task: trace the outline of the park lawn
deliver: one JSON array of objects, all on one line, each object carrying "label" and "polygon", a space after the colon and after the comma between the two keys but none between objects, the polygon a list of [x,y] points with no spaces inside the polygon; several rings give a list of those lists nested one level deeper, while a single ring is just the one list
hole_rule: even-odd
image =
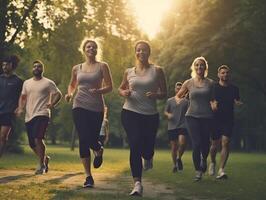
[{"label": "park lawn", "polygon": [[[191,157],[191,152],[186,152],[183,159],[184,165],[184,172],[173,174],[169,151],[163,150],[157,150],[154,159],[154,166],[153,170],[144,173],[144,178],[155,183],[165,184],[169,188],[174,191],[173,199],[183,200],[196,199],[215,199],[220,200],[243,199],[254,200],[265,199],[266,195],[266,158],[265,154],[246,153],[232,153],[229,160],[227,168],[227,172],[229,176],[229,180],[218,181],[213,177],[205,176],[201,182],[196,183],[192,180],[194,175]],[[124,182],[119,177],[130,176],[128,161],[129,150],[119,149],[105,149],[104,163],[103,167],[97,170],[98,173],[112,174],[116,174],[115,178],[110,180],[110,184],[115,183],[120,186],[121,190],[110,194],[98,192],[94,193],[76,188],[71,190],[55,182],[51,181],[45,184],[36,182],[20,185],[17,184],[11,185],[0,184],[0,199],[87,199],[100,200],[119,199],[133,199],[127,196],[132,186],[132,183]],[[69,148],[54,146],[48,146],[48,151],[51,158],[51,170],[65,172],[74,171],[82,173],[83,169],[78,157],[78,148],[73,153]],[[26,152],[23,155],[9,154],[4,155],[0,160],[0,170],[5,170],[9,169],[16,170],[34,170],[37,162],[33,155],[28,148],[25,148]],[[144,197],[143,200],[156,199]],[[80,181],[82,186],[83,180]]]}]

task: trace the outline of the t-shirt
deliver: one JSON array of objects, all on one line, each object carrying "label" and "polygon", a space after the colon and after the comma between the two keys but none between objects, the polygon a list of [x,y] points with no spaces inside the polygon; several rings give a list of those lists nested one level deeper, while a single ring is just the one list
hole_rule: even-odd
[{"label": "t-shirt", "polygon": [[222,86],[218,83],[216,83],[214,87],[214,97],[215,99],[218,103],[218,109],[215,113],[215,117],[220,119],[227,120],[233,120],[234,114],[234,100],[240,100],[239,91],[238,87],[235,86],[231,84],[227,86]]},{"label": "t-shirt", "polygon": [[181,99],[179,103],[176,102],[175,97],[173,97],[168,99],[166,104],[165,111],[171,113],[173,116],[173,118],[169,119],[168,122],[168,130],[171,130],[179,128],[186,128],[185,123],[185,114],[187,110],[188,106],[188,100],[184,98],[185,99]]},{"label": "t-shirt", "polygon": [[18,76],[14,74],[8,77],[3,74],[1,74],[0,77],[0,114],[9,113],[13,113],[14,111],[17,107],[20,94],[22,88],[23,82]]},{"label": "t-shirt", "polygon": [[50,109],[47,108],[47,104],[48,104],[52,94],[59,92],[60,92],[53,81],[47,78],[43,77],[43,78],[39,80],[35,80],[32,78],[29,79],[24,82],[22,90],[22,95],[26,95],[27,96],[26,101],[26,109],[25,122],[29,121],[33,118],[37,116],[45,116],[50,117]]}]

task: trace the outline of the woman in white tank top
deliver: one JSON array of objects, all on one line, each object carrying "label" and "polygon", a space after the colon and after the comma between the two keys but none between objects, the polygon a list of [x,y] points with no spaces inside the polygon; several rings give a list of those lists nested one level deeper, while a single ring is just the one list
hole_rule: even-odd
[{"label": "woman in white tank top", "polygon": [[80,157],[83,164],[86,175],[86,179],[84,183],[84,187],[93,187],[94,183],[91,173],[91,160],[90,149],[92,149],[95,155],[94,161],[93,162],[94,168],[100,167],[102,163],[103,147],[99,141],[99,135],[103,118],[104,104],[103,95],[112,91],[112,80],[110,71],[107,63],[99,62],[96,60],[97,50],[97,43],[92,40],[85,40],[82,46],[83,53],[85,54],[85,62],[74,66],[72,70],[71,80],[68,88],[68,92],[65,97],[68,102],[71,100],[76,89],[78,90],[74,98],[73,107],[73,119],[79,138],[79,145]]},{"label": "woman in white tank top", "polygon": [[159,115],[156,106],[156,100],[165,98],[167,90],[166,85],[165,76],[162,68],[149,63],[150,49],[150,45],[144,41],[140,41],[136,43],[135,50],[136,62],[135,67],[126,70],[121,84],[119,88],[119,94],[125,98],[125,101],[121,115],[122,123],[128,138],[130,149],[130,165],[131,171],[135,185],[130,195],[136,195],[141,196],[143,189],[141,182],[142,172],[142,157],[144,160],[144,170],[152,169],[152,161],[154,153],[154,147],[156,135],[159,124]]}]

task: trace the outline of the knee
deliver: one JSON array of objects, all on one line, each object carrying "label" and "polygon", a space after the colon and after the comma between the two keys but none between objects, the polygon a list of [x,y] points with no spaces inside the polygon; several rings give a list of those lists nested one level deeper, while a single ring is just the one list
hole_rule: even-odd
[{"label": "knee", "polygon": [[222,143],[222,147],[224,148],[228,148],[229,147],[230,141],[228,140],[223,140]]}]

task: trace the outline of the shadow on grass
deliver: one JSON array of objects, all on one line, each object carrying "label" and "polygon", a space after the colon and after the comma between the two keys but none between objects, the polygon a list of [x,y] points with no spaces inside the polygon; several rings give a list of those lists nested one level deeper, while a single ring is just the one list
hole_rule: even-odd
[{"label": "shadow on grass", "polygon": [[11,176],[1,177],[0,180],[0,184],[4,184],[14,181],[22,179],[29,178],[34,176],[36,175],[30,174],[23,174],[19,175]]},{"label": "shadow on grass", "polygon": [[44,182],[44,183],[53,184],[58,184],[69,178],[79,175],[84,174],[81,172],[77,172],[79,173],[72,173],[66,174],[60,177],[45,181]]}]

